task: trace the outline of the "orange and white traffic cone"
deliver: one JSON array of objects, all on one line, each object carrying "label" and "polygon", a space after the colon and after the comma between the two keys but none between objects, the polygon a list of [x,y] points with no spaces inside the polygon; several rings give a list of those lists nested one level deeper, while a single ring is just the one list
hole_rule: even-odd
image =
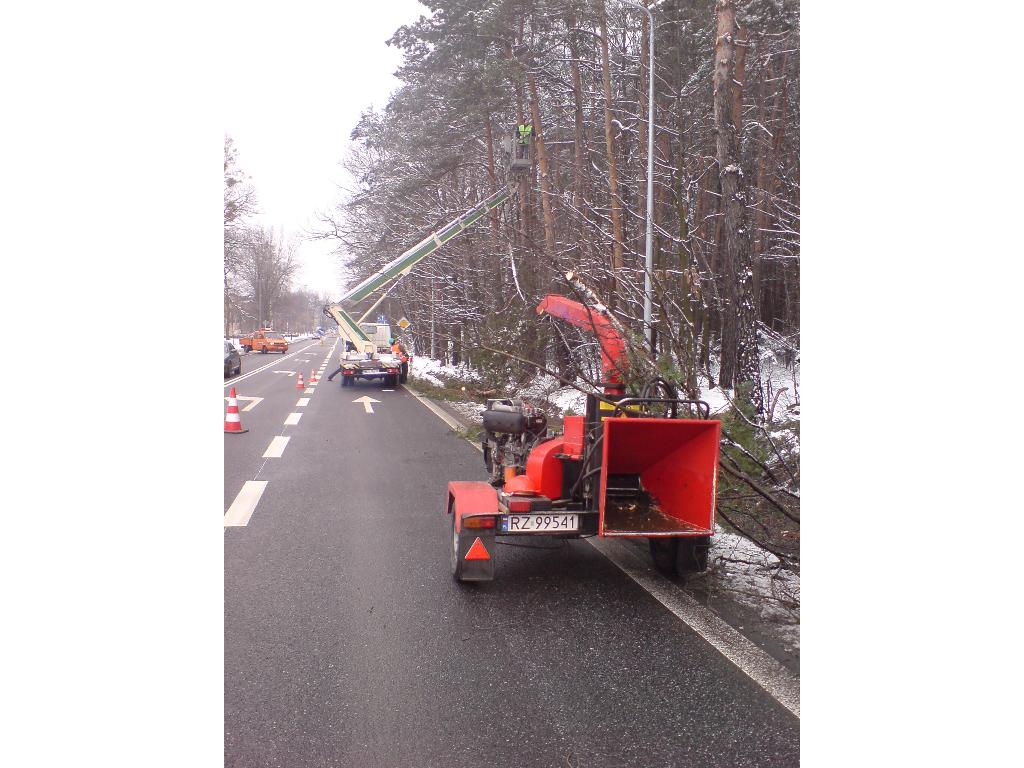
[{"label": "orange and white traffic cone", "polygon": [[316,376],[315,369],[311,369],[311,374],[309,379],[309,383],[312,384],[318,383],[318,379]]},{"label": "orange and white traffic cone", "polygon": [[305,387],[303,376],[300,371],[298,375],[298,381],[297,379],[296,389],[304,389]]},{"label": "orange and white traffic cone", "polygon": [[229,392],[228,402],[224,425],[224,432],[232,434],[241,434],[249,431],[242,427],[238,408],[236,391],[233,386]]}]

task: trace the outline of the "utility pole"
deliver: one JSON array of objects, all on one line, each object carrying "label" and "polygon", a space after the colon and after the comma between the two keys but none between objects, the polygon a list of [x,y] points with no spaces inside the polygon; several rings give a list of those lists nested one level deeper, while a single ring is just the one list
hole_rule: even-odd
[{"label": "utility pole", "polygon": [[[653,354],[652,293],[653,251],[653,164],[654,142],[654,42],[655,30],[651,9],[631,0],[618,0],[626,5],[644,12],[648,16],[649,26],[649,58],[648,133],[647,186],[646,199],[646,223],[644,301],[644,335],[648,350]],[[652,8],[659,3],[655,3]]]},{"label": "utility pole", "polygon": [[431,359],[436,359],[436,346],[435,327],[434,304],[434,278],[431,276],[430,285],[430,355]]}]

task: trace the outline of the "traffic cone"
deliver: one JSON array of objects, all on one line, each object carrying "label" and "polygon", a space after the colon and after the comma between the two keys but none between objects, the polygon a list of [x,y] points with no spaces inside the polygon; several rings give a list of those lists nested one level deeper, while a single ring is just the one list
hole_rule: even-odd
[{"label": "traffic cone", "polygon": [[297,379],[296,389],[304,389],[305,387],[304,381],[301,372],[298,375],[298,381]]},{"label": "traffic cone", "polygon": [[236,390],[233,386],[229,392],[228,402],[224,425],[224,433],[239,434],[249,431],[246,429],[242,428],[237,402]]},{"label": "traffic cone", "polygon": [[316,376],[315,369],[311,369],[311,373],[309,381],[310,384],[313,384],[318,383],[319,379]]}]

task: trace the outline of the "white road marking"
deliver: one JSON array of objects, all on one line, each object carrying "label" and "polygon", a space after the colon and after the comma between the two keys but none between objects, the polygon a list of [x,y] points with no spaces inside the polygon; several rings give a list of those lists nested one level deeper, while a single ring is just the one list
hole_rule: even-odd
[{"label": "white road marking", "polygon": [[[460,433],[464,427],[440,408],[410,388],[406,385],[402,385],[404,389],[416,398],[421,403],[430,410],[452,429]],[[476,443],[469,443],[482,453],[483,451],[482,447]]]},{"label": "white road marking", "polygon": [[[656,571],[621,542],[594,537],[585,540],[623,571],[678,618],[684,622],[769,694],[799,718],[800,714],[799,680],[777,661],[759,648],[717,616]],[[455,431],[462,431],[464,427],[440,408],[406,385],[401,386]],[[477,451],[484,452],[480,444],[467,440]]]},{"label": "white road marking", "polygon": [[301,413],[292,412],[284,421],[284,425],[297,425],[302,415]]},{"label": "white road marking", "polygon": [[605,556],[664,606],[692,629],[775,699],[799,718],[800,714],[800,681],[781,664],[712,612],[660,574],[625,543],[594,537],[585,540]]},{"label": "white road marking", "polygon": [[[241,410],[241,412],[246,412],[251,410],[265,398],[260,397],[256,397],[237,395],[235,400],[242,401],[252,401]],[[225,401],[229,401],[230,397],[224,397]]]},{"label": "white road marking", "polygon": [[296,404],[296,407],[302,407],[307,406],[310,401],[310,398],[305,397],[299,398]]},{"label": "white road marking", "polygon": [[304,395],[314,394],[315,392],[314,388],[310,387],[307,387],[303,392]]},{"label": "white road marking", "polygon": [[290,371],[276,370],[272,373],[279,374],[284,374],[290,377],[294,377],[297,373],[294,371]]},{"label": "white road marking", "polygon": [[239,381],[246,379],[259,373],[279,363],[283,360],[293,357],[302,353],[305,349],[288,354],[286,354],[282,357],[250,372],[238,376],[228,380],[225,384],[225,388],[235,385]]},{"label": "white road marking", "polygon": [[372,405],[372,403],[378,403],[382,402],[368,396],[364,396],[351,401],[354,403],[362,403],[366,413],[373,414],[374,412]]},{"label": "white road marking", "polygon": [[237,527],[246,526],[269,481],[257,481],[253,480],[245,483],[232,503],[224,517],[224,527]]},{"label": "white road marking", "polygon": [[383,389],[380,391],[385,392],[393,392],[396,390],[390,389]]},{"label": "white road marking", "polygon": [[277,458],[281,457],[290,439],[290,436],[275,436],[263,455],[263,458]]}]

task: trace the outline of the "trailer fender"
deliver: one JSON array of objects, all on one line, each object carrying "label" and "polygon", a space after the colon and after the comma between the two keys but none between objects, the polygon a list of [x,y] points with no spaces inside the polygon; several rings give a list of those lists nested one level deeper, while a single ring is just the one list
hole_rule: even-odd
[{"label": "trailer fender", "polygon": [[496,528],[472,528],[465,525],[466,519],[484,516],[495,516],[499,514],[497,491],[487,482],[453,481],[448,484],[446,513],[452,516],[449,527],[452,532],[451,550],[451,567],[454,578],[459,581],[493,581],[494,573],[495,538]]}]

